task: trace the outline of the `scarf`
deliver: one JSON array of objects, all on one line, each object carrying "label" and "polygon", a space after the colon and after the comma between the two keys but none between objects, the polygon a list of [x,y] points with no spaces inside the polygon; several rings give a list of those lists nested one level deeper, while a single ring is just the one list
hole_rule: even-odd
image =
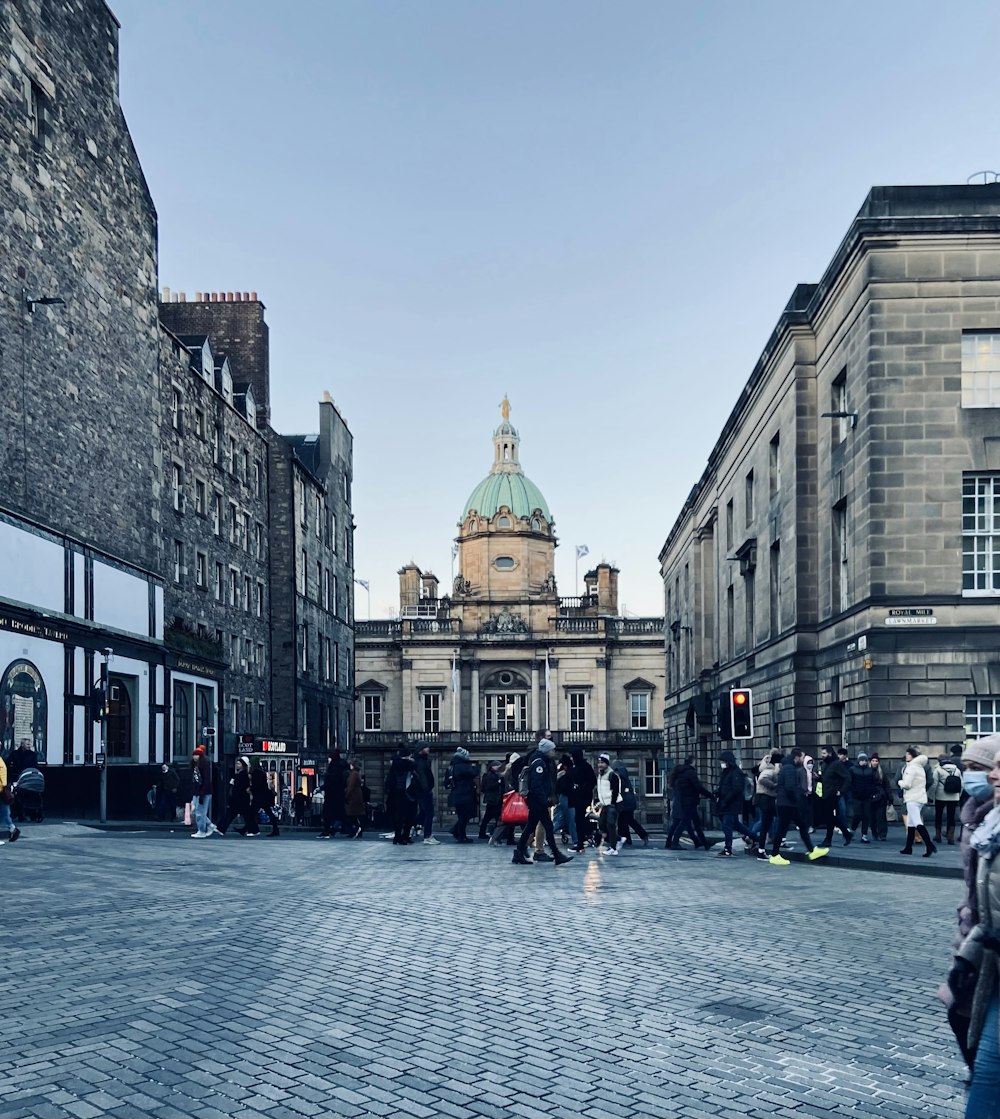
[{"label": "scarf", "polygon": [[970,841],[971,845],[982,858],[991,859],[1000,849],[1000,805],[990,810],[973,834]]}]

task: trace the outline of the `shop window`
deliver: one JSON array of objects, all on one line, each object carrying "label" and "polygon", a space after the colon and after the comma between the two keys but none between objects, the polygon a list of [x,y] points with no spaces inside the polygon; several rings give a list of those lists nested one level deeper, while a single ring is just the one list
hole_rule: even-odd
[{"label": "shop window", "polygon": [[35,751],[40,761],[46,760],[47,742],[47,692],[41,673],[31,661],[18,659],[9,664],[0,679],[0,750],[6,758],[10,752],[24,744]]}]

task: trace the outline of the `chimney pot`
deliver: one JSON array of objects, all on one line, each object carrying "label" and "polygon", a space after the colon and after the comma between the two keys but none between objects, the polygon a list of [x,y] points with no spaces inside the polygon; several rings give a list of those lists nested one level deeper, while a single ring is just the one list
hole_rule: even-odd
[{"label": "chimney pot", "polygon": [[226,301],[230,302],[234,301],[234,293],[229,291],[226,295]]},{"label": "chimney pot", "polygon": [[248,292],[244,292],[243,295],[243,300],[245,301],[249,301],[250,299],[250,293]]},{"label": "chimney pot", "polygon": [[239,302],[240,301],[242,301],[242,294],[239,290],[235,294],[235,300]]},{"label": "chimney pot", "polygon": [[166,303],[170,302],[170,287],[164,287],[163,290],[162,301]]},{"label": "chimney pot", "polygon": [[185,303],[186,301],[186,293],[182,292],[179,294],[179,298],[180,302]]},{"label": "chimney pot", "polygon": [[212,292],[210,296],[210,301],[214,302],[218,301],[218,295],[216,292]]},{"label": "chimney pot", "polygon": [[256,292],[251,292],[250,295],[252,301],[258,301],[258,296]]},{"label": "chimney pot", "polygon": [[197,302],[201,302],[202,300],[202,294],[200,291],[195,293],[195,301]]}]

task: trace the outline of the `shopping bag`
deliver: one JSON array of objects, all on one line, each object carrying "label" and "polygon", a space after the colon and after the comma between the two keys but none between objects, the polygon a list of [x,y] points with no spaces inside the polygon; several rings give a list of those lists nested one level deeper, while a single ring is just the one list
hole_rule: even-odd
[{"label": "shopping bag", "polygon": [[517,791],[510,791],[504,795],[503,799],[500,819],[502,824],[523,824],[527,822],[529,815],[529,810],[525,800]]},{"label": "shopping bag", "polygon": [[184,805],[184,813],[183,822],[185,826],[189,826],[192,824],[191,811],[191,803],[189,802]]}]

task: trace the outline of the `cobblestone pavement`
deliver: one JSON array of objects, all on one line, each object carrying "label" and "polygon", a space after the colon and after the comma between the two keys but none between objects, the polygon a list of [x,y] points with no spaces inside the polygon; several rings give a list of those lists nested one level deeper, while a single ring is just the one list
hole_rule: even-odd
[{"label": "cobblestone pavement", "polygon": [[45,824],[0,851],[0,947],[6,970],[0,1116],[73,1117],[343,1116],[560,1117],[878,1116],[887,1119],[960,1116],[963,1070],[934,990],[946,968],[959,882],[795,864],[778,869],[746,858],[635,849],[616,859],[580,855],[568,868],[511,866],[508,851],[481,845],[397,848],[382,840],[316,842],[313,838],[187,840],[186,835],[103,833],[73,825]]}]

